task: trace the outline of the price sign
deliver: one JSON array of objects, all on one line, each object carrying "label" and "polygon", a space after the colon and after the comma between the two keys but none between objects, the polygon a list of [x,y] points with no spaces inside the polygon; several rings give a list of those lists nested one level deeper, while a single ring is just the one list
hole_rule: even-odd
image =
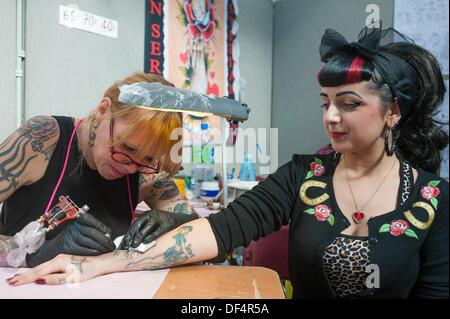
[{"label": "price sign", "polygon": [[73,28],[95,33],[110,37],[117,38],[118,36],[118,22],[107,18],[83,11],[77,9],[72,7],[65,6],[59,5],[59,22],[60,24],[70,28]]}]

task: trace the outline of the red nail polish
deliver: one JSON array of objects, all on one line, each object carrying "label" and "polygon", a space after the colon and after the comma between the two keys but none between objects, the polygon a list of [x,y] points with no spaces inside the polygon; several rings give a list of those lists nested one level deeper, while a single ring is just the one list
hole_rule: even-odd
[{"label": "red nail polish", "polygon": [[14,275],[14,276],[7,279],[5,280],[9,281],[13,279],[17,276],[19,275],[17,274]]},{"label": "red nail polish", "polygon": [[46,284],[46,283],[45,279],[39,278],[41,279],[38,279],[34,282],[37,284]]}]

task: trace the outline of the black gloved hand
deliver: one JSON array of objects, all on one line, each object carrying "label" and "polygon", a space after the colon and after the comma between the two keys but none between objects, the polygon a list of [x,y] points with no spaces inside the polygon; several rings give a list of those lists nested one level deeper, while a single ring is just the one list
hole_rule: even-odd
[{"label": "black gloved hand", "polygon": [[115,246],[111,238],[106,236],[106,234],[111,234],[111,230],[92,215],[87,213],[78,218],[70,225],[54,238],[44,242],[37,252],[27,255],[26,259],[28,267],[34,267],[55,257],[59,254],[69,254],[85,256],[91,256],[98,255],[110,252],[114,250]]},{"label": "black gloved hand", "polygon": [[183,224],[196,219],[200,217],[196,214],[187,214],[176,212],[168,212],[157,209],[153,209],[145,212],[131,225],[127,233],[122,240],[119,249],[126,250],[131,247],[134,248],[138,247],[141,243],[148,244],[165,233]]}]

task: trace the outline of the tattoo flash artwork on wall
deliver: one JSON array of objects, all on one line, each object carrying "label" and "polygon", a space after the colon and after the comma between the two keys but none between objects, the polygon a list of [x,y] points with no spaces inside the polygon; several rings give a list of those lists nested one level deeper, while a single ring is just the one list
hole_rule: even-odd
[{"label": "tattoo flash artwork on wall", "polygon": [[[234,99],[239,100],[239,70],[238,66],[239,48],[236,38],[238,29],[237,16],[238,11],[237,0],[146,0],[145,52],[144,71],[161,75],[170,81],[178,88],[188,89],[203,94],[213,94],[219,97],[227,96]],[[212,133],[216,142],[220,141],[220,118],[216,116],[200,117],[184,115],[184,127],[188,130],[183,139],[188,141],[192,139],[192,135],[200,132],[200,123],[208,123],[217,133]]]}]

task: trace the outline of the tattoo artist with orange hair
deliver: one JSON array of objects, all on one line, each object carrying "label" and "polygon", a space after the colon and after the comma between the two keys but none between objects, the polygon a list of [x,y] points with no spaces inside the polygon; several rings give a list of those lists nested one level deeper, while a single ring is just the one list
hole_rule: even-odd
[{"label": "tattoo artist with orange hair", "polygon": [[[170,151],[178,140],[170,140],[171,130],[182,127],[182,115],[178,112],[164,112],[146,109],[119,102],[120,87],[117,82],[107,90],[96,108],[84,120],[61,116],[36,116],[28,120],[0,145],[0,200],[3,204],[1,213],[0,232],[0,267],[10,266],[7,261],[8,252],[16,248],[17,244],[13,236],[31,222],[38,219],[48,207],[54,206],[59,195],[67,195],[78,205],[89,205],[89,211],[74,221],[70,221],[47,233],[45,242],[37,252],[27,255],[20,267],[33,267],[53,258],[59,254],[68,254],[92,256],[110,252],[115,249],[113,239],[126,233],[134,219],[134,209],[139,202],[144,201],[153,209],[144,213],[135,223],[135,227],[149,229],[157,236],[198,216],[179,191],[171,177],[178,172],[181,163],[174,163],[170,157]],[[141,82],[151,83],[158,82],[165,86],[174,86],[160,76],[142,73],[137,73],[124,79],[121,83],[126,85]],[[58,180],[64,167],[65,171],[59,185]],[[70,150],[65,160],[70,141]],[[56,199],[49,203],[49,198]]]}]

